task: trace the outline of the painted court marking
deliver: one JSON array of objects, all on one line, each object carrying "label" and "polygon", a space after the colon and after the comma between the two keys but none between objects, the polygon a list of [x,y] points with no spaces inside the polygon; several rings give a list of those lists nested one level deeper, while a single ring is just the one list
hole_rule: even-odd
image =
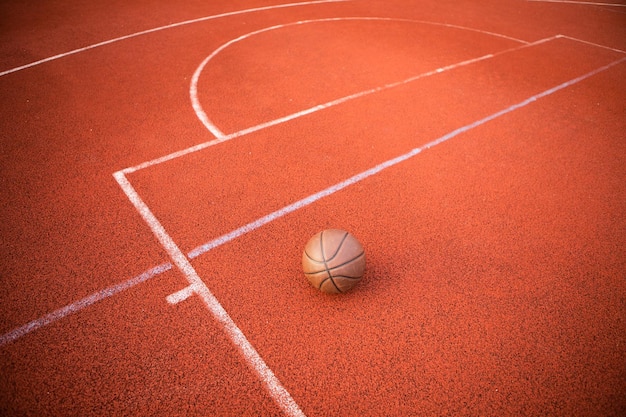
[{"label": "painted court marking", "polygon": [[[54,311],[0,336],[0,346],[16,340],[31,332],[98,302],[135,286],[171,269],[171,263],[165,263],[150,269],[135,277],[92,294],[82,299]],[[204,244],[199,246],[188,253],[188,258],[193,259],[213,249],[239,237],[287,214],[312,203],[341,189],[347,187],[347,180],[290,205]],[[169,302],[175,304],[185,299],[193,293],[190,286],[178,292],[182,294],[167,297]],[[623,59],[586,75],[585,79],[624,61]],[[568,86],[583,80],[583,78],[568,85]],[[192,152],[199,149],[191,148]],[[179,157],[187,153],[181,153]]]},{"label": "painted court marking", "polygon": [[[274,26],[257,31],[251,32],[224,44],[217,49],[206,58],[195,71],[190,86],[190,98],[196,115],[204,125],[217,139],[212,140],[124,169],[123,173],[128,174],[187,155],[235,138],[298,118],[348,101],[407,84],[422,78],[430,76],[487,59],[522,48],[535,45],[552,40],[560,36],[543,39],[532,43],[502,35],[460,26],[433,22],[390,18],[354,17],[347,18],[334,18],[303,21]],[[450,65],[417,75],[404,80],[339,98],[292,114],[226,135],[216,126],[210,120],[204,111],[197,95],[197,83],[201,73],[209,61],[221,51],[236,42],[263,32],[289,26],[313,22],[336,21],[341,20],[371,20],[394,21],[432,25],[472,31],[516,41],[524,44],[517,47]]]},{"label": "painted court marking", "polygon": [[281,4],[269,6],[248,9],[207,16],[171,24],[130,34],[94,44],[59,54],[17,67],[0,72],[0,77],[6,75],[43,64],[52,61],[83,52],[92,49],[140,36],[195,23],[226,17],[255,12],[284,8],[330,3],[347,2],[353,0],[315,0],[306,2]]},{"label": "painted court marking", "polygon": [[532,2],[554,3],[575,4],[579,5],[602,6],[625,7],[625,4],[607,3],[596,2],[584,1],[562,0],[526,0]]},{"label": "painted court marking", "polygon": [[[168,270],[173,266],[169,262],[150,269],[135,277],[121,283],[114,285],[52,312],[0,336],[0,346],[18,339],[31,332],[89,306],[96,302],[130,288]],[[190,20],[156,28],[113,39],[51,57],[2,72],[0,72],[0,76],[5,75],[91,49],[162,30],[193,23],[224,17],[276,8],[315,4],[330,2],[351,1],[349,0],[328,0],[286,4],[238,11]],[[136,166],[124,169],[123,173],[129,173],[201,150],[221,142],[220,140],[214,140],[197,145]],[[562,35],[556,36],[569,39],[622,53],[626,52],[621,50]],[[188,254],[192,258],[198,255],[204,250],[210,250],[211,246],[210,242],[195,249]],[[310,113],[306,110],[289,118],[294,120],[297,116]],[[335,102],[342,102],[350,99],[354,96],[348,96],[345,100],[339,99]],[[263,128],[259,126],[248,129],[255,131]],[[320,106],[328,107],[336,103],[332,102]],[[240,136],[248,132],[236,132],[235,135]],[[531,1],[546,1],[544,0],[527,0]],[[443,72],[439,68],[436,72]],[[148,277],[143,280],[139,277]],[[363,96],[369,92],[363,92]],[[607,4],[613,6],[616,4]]]},{"label": "painted court marking", "polygon": [[133,287],[167,271],[173,267],[170,263],[165,263],[150,269],[135,277],[92,294],[80,300],[52,312],[38,319],[32,321],[1,336],[0,339],[0,346],[16,340],[33,331],[92,305],[96,303]]},{"label": "painted court marking", "polygon": [[[1,336],[0,341],[0,346],[18,339],[35,330],[85,308],[95,303],[136,285],[172,268],[171,263],[166,263],[144,272],[138,276],[118,284],[114,285],[52,312],[38,319],[32,321]],[[316,0],[312,1],[282,4],[248,9],[208,16],[176,23],[147,30],[109,40],[53,56],[18,67],[0,72],[0,77],[6,75],[82,52],[121,41],[163,30],[224,17],[283,8],[329,3],[346,2],[353,0]]]},{"label": "painted court marking", "polygon": [[[331,18],[306,20],[272,26],[244,34],[223,44],[214,51],[201,63],[192,76],[190,88],[190,97],[194,111],[199,119],[207,129],[217,138],[218,142],[223,141],[247,134],[255,130],[245,129],[236,133],[228,135],[222,132],[209,118],[205,112],[198,98],[197,85],[202,71],[211,60],[223,50],[237,43],[256,35],[293,26],[304,25],[313,23],[347,21],[377,21],[400,22],[431,25],[470,31],[507,39],[524,44],[528,44],[528,42],[515,38],[491,32],[455,25],[434,22],[395,18],[369,17],[343,17],[339,18]],[[410,82],[433,73],[428,73],[421,76],[413,77],[406,80],[344,98],[341,102],[360,97]],[[319,105],[307,110],[277,120],[275,124],[290,120],[300,115],[309,114],[327,107],[327,105]],[[436,70],[440,72],[473,62],[473,59],[456,65]],[[270,124],[261,124],[255,129],[258,130],[266,127]],[[488,55],[480,59],[494,56]],[[327,104],[332,105],[333,101]]]},{"label": "painted court marking", "polygon": [[184,288],[166,297],[166,300],[171,304],[177,304],[185,300],[191,296],[195,292],[194,288],[191,284],[190,286]]},{"label": "painted court marking", "polygon": [[188,253],[188,257],[192,259],[259,228],[264,225],[299,209],[307,206],[320,199],[331,195],[349,186],[353,185],[386,169],[415,156],[458,135],[466,132],[497,118],[527,105],[539,99],[575,84],[625,61],[626,57],[609,64],[576,78],[532,96],[523,101],[513,105],[479,120],[461,127],[422,146],[415,148],[404,154],[384,162],[321,191],[282,208],[219,237],[195,248]]},{"label": "painted court marking", "polygon": [[[141,164],[112,174],[138,212],[151,229],[176,266],[187,278],[190,285],[167,297],[168,302],[175,304],[194,294],[198,294],[212,314],[241,353],[283,411],[292,416],[303,416],[304,414],[260,356],[205,284],[191,265],[190,260],[213,249],[259,228],[264,225],[378,173],[413,157],[422,152],[506,114],[526,106],[539,99],[568,87],[625,61],[625,57],[595,70],[532,96],[523,101],[462,127],[426,144],[360,173],[310,196],[282,208],[192,250],[185,256],[127,179],[125,174],[190,153],[185,150],[179,152],[173,157],[166,159],[161,158],[155,163],[149,165]],[[2,336],[0,340],[0,346],[12,341],[33,330],[147,280],[172,268],[172,264],[166,262],[132,279],[94,294],[68,306],[58,310]],[[256,129],[249,128],[204,144],[204,148],[193,147],[188,149],[204,149],[208,143],[215,144],[226,138],[240,137],[252,131],[260,130],[271,125],[262,124]],[[319,108],[315,111],[383,90],[374,89],[331,102],[328,106]],[[479,58],[432,71],[430,75],[488,58],[494,55],[488,55]],[[280,123],[311,113],[306,111],[286,120],[277,119]],[[401,85],[402,81],[388,86]],[[554,38],[550,38],[539,42],[545,42]],[[391,88],[383,85],[382,89]]]},{"label": "painted court marking", "polygon": [[626,51],[615,48],[610,47],[587,41],[572,37],[564,35],[558,35],[558,37],[578,42],[589,45],[604,49],[610,50],[616,52],[623,53],[621,54],[626,54]]},{"label": "painted court marking", "polygon": [[245,360],[266,388],[273,399],[287,415],[297,417],[304,416],[298,405],[277,378],[229,315],[199,276],[188,259],[176,244],[127,179],[123,172],[119,171],[114,174],[116,180],[131,202],[157,238],[174,263],[187,279],[193,292],[199,295],[213,316],[218,322],[235,347],[239,350]]},{"label": "painted court marking", "polygon": [[[287,415],[304,415],[301,409],[228,314],[197,273],[191,264],[190,260],[213,249],[259,228],[264,225],[336,192],[376,174],[387,168],[394,166],[422,152],[498,117],[525,106],[541,97],[567,87],[600,71],[600,69],[531,97],[524,101],[465,126],[424,145],[374,167],[337,184],[267,215],[205,244],[191,251],[187,257],[182,252],[163,226],[139,195],[126,176],[127,173],[136,171],[138,167],[122,170],[114,173],[114,177],[131,202],[167,252],[173,262],[184,275],[190,285],[168,296],[167,301],[172,304],[178,303],[194,294],[199,295],[213,316],[222,326],[224,331],[266,388],[270,395]],[[199,101],[193,102],[194,91],[201,69],[194,74],[192,85],[192,101],[195,110],[204,116],[203,124],[217,137],[213,144],[225,141],[227,137],[211,123],[199,105]],[[205,60],[201,68],[217,53],[234,42],[231,41],[219,48]],[[248,34],[236,39],[240,40],[252,35]],[[444,71],[440,69],[432,72],[436,74]],[[141,164],[143,169],[151,164]],[[539,41],[546,42],[551,39]]]},{"label": "painted court marking", "polygon": [[424,151],[497,118],[526,106],[535,101],[579,82],[620,63],[625,62],[626,57],[619,60],[532,96],[523,101],[453,131],[433,141],[349,178],[346,180],[276,211],[209,242],[191,251],[187,258],[182,252],[127,179],[123,171],[116,172],[114,176],[131,202],[159,240],[177,266],[186,277],[191,285],[167,297],[170,303],[180,302],[195,293],[199,295],[234,344],[240,351],[249,365],[256,373],[278,405],[289,415],[304,415],[298,406],[276,377],[199,276],[189,261],[198,256],[259,228],[264,225],[299,209],[307,206],[318,200],[363,180],[413,157]]}]

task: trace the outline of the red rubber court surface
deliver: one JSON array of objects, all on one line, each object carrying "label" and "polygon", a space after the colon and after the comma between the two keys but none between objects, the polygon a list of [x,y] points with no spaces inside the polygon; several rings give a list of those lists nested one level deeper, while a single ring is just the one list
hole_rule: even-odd
[{"label": "red rubber court surface", "polygon": [[[162,415],[283,416],[620,416],[626,414],[626,9],[624,2],[530,1],[260,1],[160,3],[148,1],[97,5],[69,2],[0,5],[0,104],[0,208],[0,414],[11,416]],[[328,227],[349,230],[364,246],[368,262],[363,280],[349,293],[330,296],[311,287],[301,271],[301,253],[310,236]]]}]

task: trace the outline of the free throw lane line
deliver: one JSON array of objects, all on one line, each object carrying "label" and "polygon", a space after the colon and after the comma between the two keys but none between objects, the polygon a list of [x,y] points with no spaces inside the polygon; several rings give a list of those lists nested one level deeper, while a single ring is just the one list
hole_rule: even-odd
[{"label": "free throw lane line", "polygon": [[[398,22],[430,25],[471,31],[511,40],[523,44],[528,44],[528,42],[497,33],[480,30],[462,26],[417,20],[398,18],[372,17],[336,17],[322,19],[304,20],[271,26],[244,34],[225,43],[215,50],[201,63],[192,76],[190,87],[190,97],[193,108],[198,118],[209,131],[215,136],[217,141],[219,142],[249,133],[247,128],[235,134],[225,134],[212,122],[204,111],[202,106],[198,97],[198,82],[203,70],[210,61],[221,52],[234,44],[263,33],[296,26],[327,22],[358,21],[367,21]],[[411,79],[383,87],[390,88],[394,86],[413,81],[420,77],[414,77]],[[308,110],[316,111],[324,107],[318,106]],[[278,120],[291,120],[288,116]],[[264,125],[259,125],[262,129]]]},{"label": "free throw lane line", "polygon": [[[202,70],[207,63],[222,47],[211,54],[208,58],[203,61],[194,74],[190,89],[190,94],[193,108],[201,122],[216,138],[163,156],[126,168],[121,172],[128,174],[154,166],[216,145],[229,140],[233,139],[310,114],[379,92],[404,85],[421,79],[485,60],[507,53],[533,46],[556,39],[559,36],[555,36],[530,43],[524,43],[520,46],[452,64],[422,73],[397,82],[389,83],[382,86],[348,95],[301,111],[228,134],[223,133],[208,117],[204,111],[197,97],[197,88],[196,84]],[[422,23],[423,22],[403,19],[397,19],[401,21]],[[384,20],[379,18],[377,19],[372,18],[369,20]],[[323,19],[319,21],[328,21],[331,19]],[[464,29],[466,28],[454,26],[455,28]]]},{"label": "free throw lane line", "polygon": [[127,179],[123,172],[119,171],[114,174],[116,180],[133,205],[152,231],[171,258],[173,262],[184,275],[188,281],[192,290],[183,290],[186,294],[192,291],[200,296],[202,300],[224,331],[266,388],[276,403],[288,416],[297,417],[304,417],[304,414],[293,399],[245,336],[201,279],[186,256],[182,252]]}]

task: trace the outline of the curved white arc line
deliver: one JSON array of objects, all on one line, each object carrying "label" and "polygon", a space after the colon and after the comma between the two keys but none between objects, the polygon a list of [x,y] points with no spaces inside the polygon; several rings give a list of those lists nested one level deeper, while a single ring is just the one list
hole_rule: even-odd
[{"label": "curved white arc line", "polygon": [[49,57],[7,70],[0,72],[0,77],[46,63],[55,60],[69,56],[92,49],[140,36],[164,30],[220,18],[261,11],[265,11],[275,9],[327,3],[345,2],[353,0],[315,0],[311,1],[281,4],[241,10],[237,11],[227,12],[215,15],[205,16],[200,18],[188,20],[142,31],[104,41],[81,48],[76,49]]},{"label": "curved white arc line", "polygon": [[196,70],[191,78],[190,91],[190,97],[192,106],[198,118],[203,124],[217,139],[221,139],[226,136],[216,125],[209,120],[200,103],[198,97],[197,86],[200,75],[203,69],[212,57],[212,55],[208,56]]},{"label": "curved white arc line", "polygon": [[206,65],[219,53],[231,45],[254,35],[292,25],[301,24],[299,21],[295,23],[282,24],[264,28],[256,31],[250,32],[233,39],[223,44],[215,50],[207,57],[202,62],[195,71],[191,79],[190,88],[190,99],[194,110],[198,118],[209,131],[218,139],[224,139],[228,137],[209,119],[200,102],[198,96],[198,84],[199,78]]},{"label": "curved white arc line", "polygon": [[217,55],[222,51],[232,45],[246,39],[259,34],[288,27],[313,23],[344,21],[387,21],[413,23],[431,25],[475,32],[510,40],[526,45],[531,44],[529,42],[500,34],[457,25],[436,22],[399,18],[371,17],[337,17],[335,18],[311,19],[271,26],[244,34],[225,43],[212,52],[209,56],[205,58],[195,71],[192,77],[190,87],[190,97],[193,108],[198,118],[203,124],[216,138],[226,140],[236,136],[240,136],[239,132],[228,135],[224,134],[209,118],[201,104],[198,95],[198,83],[202,72],[208,63]]}]

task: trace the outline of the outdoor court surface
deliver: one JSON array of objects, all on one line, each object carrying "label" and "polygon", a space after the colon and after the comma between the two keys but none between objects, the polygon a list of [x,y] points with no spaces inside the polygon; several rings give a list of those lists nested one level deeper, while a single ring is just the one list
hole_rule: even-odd
[{"label": "outdoor court surface", "polygon": [[[2,2],[0,15],[0,416],[621,416],[626,415],[626,7],[624,1],[426,0],[281,1],[277,0],[56,2]],[[327,227],[349,230],[365,247],[368,267],[361,283],[350,293],[330,296],[311,287],[301,271],[301,253],[310,236]]]}]

